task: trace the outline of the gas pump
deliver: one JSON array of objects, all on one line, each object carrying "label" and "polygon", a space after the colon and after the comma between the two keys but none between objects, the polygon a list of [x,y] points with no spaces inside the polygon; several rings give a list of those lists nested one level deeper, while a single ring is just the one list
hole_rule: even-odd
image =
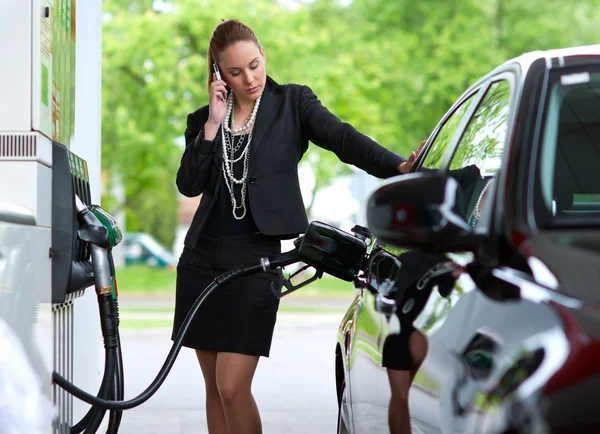
[{"label": "gas pump", "polygon": [[[89,246],[77,239],[76,195],[86,204],[91,204],[90,172],[87,162],[74,152],[73,148],[96,147],[99,155],[99,144],[75,144],[75,108],[76,90],[91,84],[76,83],[77,17],[76,0],[3,0],[0,5],[0,321],[4,330],[22,350],[23,357],[39,387],[40,401],[46,400],[55,411],[46,413],[47,425],[22,427],[13,432],[65,432],[73,423],[73,397],[53,384],[51,378],[53,370],[73,381],[76,360],[74,353],[83,349],[75,346],[74,331],[85,326],[74,314],[74,309],[87,310],[80,301],[86,288],[92,284]],[[79,6],[86,8],[101,6],[101,0],[90,0]],[[26,416],[21,422],[36,418],[32,408],[22,408]],[[17,367],[22,361],[14,359],[11,367]],[[99,364],[90,367],[90,372],[101,369]],[[98,323],[92,314],[85,321]],[[82,102],[92,105],[100,99]],[[1,348],[3,353],[13,348]]]}]

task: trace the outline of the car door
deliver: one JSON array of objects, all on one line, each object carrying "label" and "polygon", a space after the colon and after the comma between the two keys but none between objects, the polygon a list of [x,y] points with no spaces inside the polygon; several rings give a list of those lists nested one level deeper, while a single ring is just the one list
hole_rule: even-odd
[{"label": "car door", "polygon": [[[416,432],[428,430],[434,427],[440,432],[464,432],[464,409],[457,405],[457,394],[462,391],[461,386],[468,374],[467,369],[477,369],[482,382],[486,379],[485,353],[493,350],[495,344],[494,337],[483,334],[476,336],[468,330],[476,300],[480,293],[475,284],[467,274],[462,274],[456,281],[449,296],[443,297],[434,286],[428,301],[413,325],[427,335],[429,344],[428,353],[414,380],[410,395],[411,417]],[[488,230],[495,188],[495,181],[501,167],[511,119],[511,100],[514,77],[510,72],[491,79],[483,90],[475,110],[462,131],[455,147],[448,150],[443,160],[449,162],[447,169],[449,174],[457,179],[461,187],[462,200],[459,206],[463,218],[478,232],[484,233]],[[473,261],[472,253],[447,253],[446,258],[461,266]]]},{"label": "car door", "polygon": [[[376,301],[382,289],[378,283],[388,280],[391,261],[388,254],[381,253],[371,258],[369,283],[370,290],[360,288],[356,309],[356,314],[353,324],[353,346],[348,354],[349,362],[349,389],[355,433],[389,433],[387,417],[390,391],[386,370],[381,366],[383,345],[389,332],[389,326],[385,317],[375,310]],[[445,152],[450,149],[472,113],[478,97],[479,89],[475,88],[464,95],[452,108],[433,134],[424,153],[427,157],[423,165],[432,170],[440,169]]]},{"label": "car door", "polygon": [[[359,289],[357,298],[353,304],[354,318],[346,335],[351,336],[352,346],[346,346],[348,365],[348,391],[354,429],[355,433],[389,433],[387,417],[390,391],[386,370],[381,366],[383,344],[389,332],[389,327],[380,313],[375,310],[376,299],[380,289],[376,284],[370,286],[370,290],[363,288]],[[468,92],[454,105],[434,132],[423,153],[429,155],[424,164],[427,168],[440,169],[446,149],[450,148],[472,112],[480,89],[476,88]],[[373,280],[383,281],[387,276],[380,275],[380,270],[388,268],[373,265]]]},{"label": "car door", "polygon": [[381,362],[380,356],[377,352],[376,341],[377,331],[380,327],[381,319],[375,309],[373,296],[372,292],[363,287],[358,289],[358,293],[354,303],[354,320],[347,323],[352,340],[351,345],[346,344],[348,371],[348,382],[346,386],[350,394],[350,400],[352,417],[355,433],[368,432],[377,432],[377,422],[380,418],[380,409],[377,404],[380,391],[375,380],[377,367]]}]

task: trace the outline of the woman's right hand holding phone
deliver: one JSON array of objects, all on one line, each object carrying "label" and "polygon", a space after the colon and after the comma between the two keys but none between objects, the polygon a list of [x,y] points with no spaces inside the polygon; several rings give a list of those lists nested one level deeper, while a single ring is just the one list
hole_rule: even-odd
[{"label": "woman's right hand holding phone", "polygon": [[213,80],[210,87],[209,104],[209,116],[204,128],[205,136],[205,140],[212,140],[215,138],[221,123],[225,117],[227,110],[227,106],[226,102],[227,94],[226,83],[222,80],[218,80],[213,73]]}]

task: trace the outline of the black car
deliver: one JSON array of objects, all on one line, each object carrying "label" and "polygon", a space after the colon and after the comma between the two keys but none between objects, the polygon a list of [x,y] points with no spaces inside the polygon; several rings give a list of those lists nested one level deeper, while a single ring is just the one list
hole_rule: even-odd
[{"label": "black car", "polygon": [[600,194],[600,45],[530,53],[505,62],[471,86],[454,104],[431,134],[411,173],[387,181],[370,196],[367,205],[367,223],[376,240],[362,275],[356,280],[357,293],[339,328],[336,349],[336,376],[340,409],[338,433],[387,433],[390,390],[386,369],[382,367],[382,347],[390,332],[397,333],[408,323],[427,335],[428,352],[413,382],[409,396],[412,433],[600,433]]}]

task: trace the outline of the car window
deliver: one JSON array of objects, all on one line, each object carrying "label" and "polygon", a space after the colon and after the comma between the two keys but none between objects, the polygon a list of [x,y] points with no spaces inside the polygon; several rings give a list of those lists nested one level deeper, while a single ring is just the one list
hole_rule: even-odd
[{"label": "car window", "polygon": [[566,72],[556,72],[551,76],[542,144],[539,171],[539,181],[541,185],[541,198],[537,199],[544,204],[545,213],[552,224],[569,225],[588,225],[592,219],[596,222],[600,219],[600,178],[598,174],[600,167],[600,70],[588,67]]},{"label": "car window", "polygon": [[473,100],[474,93],[461,104],[440,128],[431,146],[429,151],[425,157],[422,166],[423,168],[432,169],[439,169],[446,150],[466,113]]},{"label": "car window", "polygon": [[459,209],[466,221],[474,228],[484,230],[480,225],[484,220],[484,212],[489,206],[492,188],[497,174],[501,168],[502,156],[504,150],[507,130],[510,98],[510,85],[508,81],[502,80],[491,84],[473,116],[470,120],[458,145],[449,166],[450,173],[459,183],[461,187],[461,195]]}]

